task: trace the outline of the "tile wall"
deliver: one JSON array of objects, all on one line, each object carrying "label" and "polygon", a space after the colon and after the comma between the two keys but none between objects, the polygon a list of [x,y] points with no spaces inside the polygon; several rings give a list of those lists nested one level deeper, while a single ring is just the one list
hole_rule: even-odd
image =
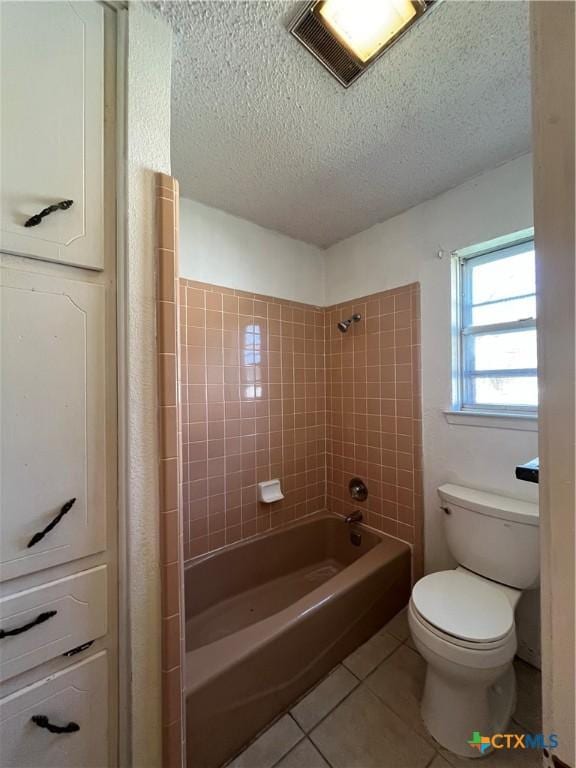
[{"label": "tile wall", "polygon": [[159,469],[159,519],[161,586],[162,739],[163,754],[163,768],[181,768],[184,753],[182,720],[183,700],[183,614],[181,610],[183,590],[183,533],[180,521],[183,516],[182,502],[180,428],[177,370],[178,350],[178,217],[179,203],[178,182],[170,176],[160,173],[156,175],[157,240],[157,314]]},{"label": "tile wall", "polygon": [[[327,506],[333,513],[346,514],[360,508],[368,525],[414,545],[413,567],[415,579],[423,573],[422,439],[420,341],[420,295],[418,283],[326,308],[325,314],[327,413]],[[363,479],[370,494],[365,502],[356,502],[349,496],[348,485],[353,476]],[[338,330],[337,322],[350,317],[359,312],[363,320],[353,324],[345,335]]]},{"label": "tile wall", "polygon": [[[184,557],[188,559],[325,508],[343,515],[360,507],[369,525],[414,544],[414,576],[422,573],[422,497],[419,285],[413,284],[324,309],[180,279],[181,412],[183,449]],[[279,477],[286,499],[271,506],[257,503],[257,482]],[[348,494],[348,483],[354,475],[365,480],[370,493],[366,502],[355,504]],[[363,316],[345,335],[337,330],[337,322],[358,312]]]},{"label": "tile wall", "polygon": [[[249,537],[325,507],[326,430],[324,312],[319,308],[180,279],[181,392],[183,452],[184,534],[185,559]],[[257,502],[257,482],[280,477],[285,499],[271,506]]]}]

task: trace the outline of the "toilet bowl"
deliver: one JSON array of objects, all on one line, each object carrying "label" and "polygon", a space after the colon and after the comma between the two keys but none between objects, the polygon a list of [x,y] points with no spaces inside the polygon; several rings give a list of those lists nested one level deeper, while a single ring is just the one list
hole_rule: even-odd
[{"label": "toilet bowl", "polygon": [[415,587],[408,609],[408,620],[414,643],[427,663],[426,679],[421,711],[423,720],[430,733],[440,744],[456,754],[468,757],[479,757],[481,753],[468,745],[474,730],[486,734],[502,732],[515,708],[516,695],[514,672],[512,664],[517,645],[513,610],[521,592],[502,588],[458,567],[455,571],[435,573],[422,579]]},{"label": "toilet bowl", "polygon": [[455,754],[470,758],[482,757],[483,753],[469,745],[475,731],[486,736],[505,731],[516,704],[516,688],[513,661],[517,646],[515,619],[515,609],[524,589],[536,586],[538,582],[538,505],[447,484],[439,489],[448,541],[452,552],[460,564],[456,569],[429,574],[418,581],[414,587],[408,609],[409,626],[415,646],[428,664],[421,707],[422,719],[430,733],[441,745]]}]

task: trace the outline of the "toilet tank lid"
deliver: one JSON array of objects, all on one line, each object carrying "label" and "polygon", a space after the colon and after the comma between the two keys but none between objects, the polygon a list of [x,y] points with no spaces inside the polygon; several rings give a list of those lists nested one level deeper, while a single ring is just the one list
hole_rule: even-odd
[{"label": "toilet tank lid", "polygon": [[537,526],[539,525],[539,511],[538,504],[452,484],[444,484],[438,488],[438,494],[443,502],[453,504],[482,514],[523,524]]}]

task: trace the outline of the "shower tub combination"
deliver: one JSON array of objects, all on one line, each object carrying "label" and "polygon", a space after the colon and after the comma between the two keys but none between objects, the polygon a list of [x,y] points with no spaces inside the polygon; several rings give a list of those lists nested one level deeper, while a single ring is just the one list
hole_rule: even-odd
[{"label": "shower tub combination", "polygon": [[401,610],[409,600],[411,559],[409,545],[361,526],[351,526],[337,516],[322,512],[286,527],[231,546],[193,561],[185,569],[186,647],[185,680],[187,755],[187,768],[218,768],[237,753],[263,728],[288,708],[337,664]]}]

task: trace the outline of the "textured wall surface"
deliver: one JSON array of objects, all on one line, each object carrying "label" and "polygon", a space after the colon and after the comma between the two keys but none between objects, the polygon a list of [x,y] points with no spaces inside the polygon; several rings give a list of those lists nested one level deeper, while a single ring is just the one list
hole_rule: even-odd
[{"label": "textured wall surface", "polygon": [[267,229],[188,199],[182,198],[180,216],[180,238],[181,244],[180,277],[192,280],[314,305],[324,304],[324,252],[316,247]]},{"label": "textured wall surface", "polygon": [[175,34],[172,149],[174,175],[179,179],[183,195],[310,243],[326,246],[422,202],[491,167],[530,150],[530,82],[527,2],[441,2],[351,88],[345,90],[285,29],[300,4],[293,2],[165,2],[154,3],[172,24]]},{"label": "textured wall surface", "polygon": [[126,321],[127,397],[126,430],[127,452],[126,545],[128,552],[129,625],[131,664],[131,746],[133,765],[143,768],[157,768],[161,765],[160,588],[158,507],[158,455],[156,393],[155,261],[156,231],[154,171],[170,173],[170,78],[172,54],[170,29],[149,14],[140,6],[131,4],[128,14],[126,77],[127,98],[126,151],[127,214],[126,219],[126,271],[119,276],[119,286],[124,287],[126,299]]},{"label": "textured wall surface", "polygon": [[[185,557],[191,557],[270,529],[325,507],[325,423],[324,336],[323,311],[313,307],[186,280],[180,280],[181,377]],[[280,478],[285,500],[271,505],[257,503],[257,482]]]}]

